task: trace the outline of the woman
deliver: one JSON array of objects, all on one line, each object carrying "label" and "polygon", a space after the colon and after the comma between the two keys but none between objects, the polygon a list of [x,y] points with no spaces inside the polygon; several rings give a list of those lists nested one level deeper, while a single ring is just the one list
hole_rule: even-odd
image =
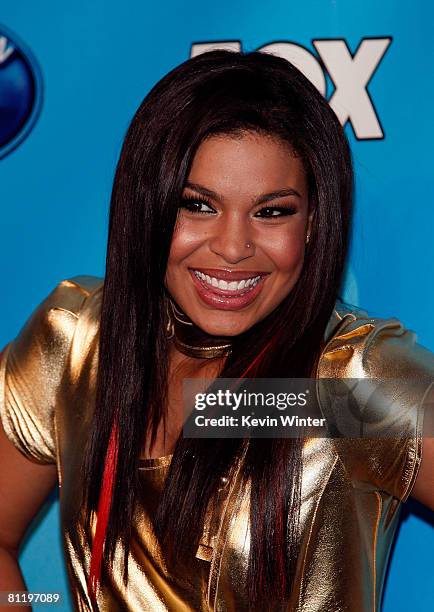
[{"label": "woman", "polygon": [[[3,490],[9,492],[0,514],[4,591],[23,588],[16,560],[20,540],[33,515],[58,478],[66,560],[76,610],[378,610],[386,563],[400,504],[411,494],[432,507],[432,448],[426,443],[422,465],[419,408],[434,377],[434,357],[395,319],[377,319],[337,299],[347,250],[351,214],[352,170],[348,145],[339,122],[324,99],[300,72],[283,59],[266,54],[213,51],[188,60],[164,77],[145,98],[128,130],[117,169],[112,195],[105,279],[83,275],[62,281],[35,311],[15,340],[4,348],[1,364],[1,392]],[[402,439],[186,439],[181,434],[183,420],[182,379],[187,378],[297,377],[399,379],[401,387],[390,391],[410,413]]]}]

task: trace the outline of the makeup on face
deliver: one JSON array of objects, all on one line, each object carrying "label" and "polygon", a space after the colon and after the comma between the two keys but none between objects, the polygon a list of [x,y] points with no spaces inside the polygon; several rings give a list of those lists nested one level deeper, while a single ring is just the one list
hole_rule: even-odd
[{"label": "makeup on face", "polygon": [[177,225],[173,236],[165,280],[166,287],[176,301],[193,322],[210,334],[221,335],[235,335],[244,331],[269,314],[288,294],[297,281],[303,265],[306,234],[309,228],[309,208],[307,182],[301,159],[294,154],[289,144],[275,138],[247,132],[241,137],[222,135],[207,138],[197,149],[179,206]]},{"label": "makeup on face", "polygon": [[204,271],[197,269],[190,269],[191,275],[199,296],[206,304],[225,310],[236,310],[244,307],[251,303],[258,295],[262,291],[266,278],[269,273],[251,273],[247,271],[235,271],[235,273],[240,280],[231,280],[231,273],[227,270],[217,269],[214,271],[208,270],[209,274]]}]

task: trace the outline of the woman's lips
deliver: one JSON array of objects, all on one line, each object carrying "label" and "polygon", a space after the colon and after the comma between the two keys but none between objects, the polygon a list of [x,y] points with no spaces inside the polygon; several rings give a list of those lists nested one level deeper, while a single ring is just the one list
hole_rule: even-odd
[{"label": "woman's lips", "polygon": [[208,305],[225,310],[237,310],[246,306],[253,302],[262,290],[267,275],[261,277],[253,288],[242,289],[235,291],[226,290],[214,287],[199,279],[192,270],[189,270],[194,285],[200,298]]}]

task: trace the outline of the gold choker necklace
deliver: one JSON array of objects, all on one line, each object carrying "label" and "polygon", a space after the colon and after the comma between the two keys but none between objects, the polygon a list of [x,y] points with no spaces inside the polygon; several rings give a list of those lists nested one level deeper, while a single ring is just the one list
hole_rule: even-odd
[{"label": "gold choker necklace", "polygon": [[167,335],[168,339],[172,338],[177,349],[184,354],[192,357],[201,358],[210,358],[228,356],[231,352],[231,344],[230,337],[216,336],[211,335],[205,332],[192,322],[187,316],[174,302],[170,297],[166,297],[166,311],[168,319],[167,328]]}]

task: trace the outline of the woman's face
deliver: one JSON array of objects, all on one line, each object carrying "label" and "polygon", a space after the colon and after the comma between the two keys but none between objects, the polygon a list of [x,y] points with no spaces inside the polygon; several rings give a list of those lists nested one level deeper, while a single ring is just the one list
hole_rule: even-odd
[{"label": "woman's face", "polygon": [[275,309],[294,287],[302,269],[307,235],[310,231],[312,214],[309,210],[307,181],[302,163],[287,143],[272,137],[246,132],[241,136],[221,135],[213,136],[202,142],[197,151],[185,187],[170,251],[165,281],[166,287],[174,299],[192,321],[209,334],[231,336],[244,332]]}]

